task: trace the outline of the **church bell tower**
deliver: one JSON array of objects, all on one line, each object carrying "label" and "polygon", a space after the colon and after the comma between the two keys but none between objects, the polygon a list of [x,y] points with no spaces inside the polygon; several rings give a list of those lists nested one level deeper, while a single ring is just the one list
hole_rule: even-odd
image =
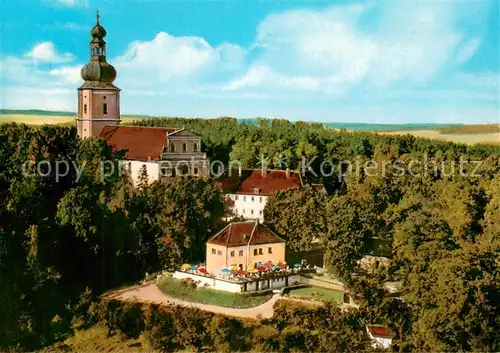
[{"label": "church bell tower", "polygon": [[81,69],[81,77],[85,81],[82,86],[78,90],[78,111],[76,119],[76,125],[78,134],[81,138],[98,137],[104,126],[118,126],[120,123],[120,101],[119,97],[120,89],[112,84],[116,77],[116,71],[113,66],[106,62],[106,42],[103,40],[106,35],[106,30],[99,24],[99,14],[97,11],[96,20],[96,24],[90,31],[92,38],[90,42],[90,62]]}]

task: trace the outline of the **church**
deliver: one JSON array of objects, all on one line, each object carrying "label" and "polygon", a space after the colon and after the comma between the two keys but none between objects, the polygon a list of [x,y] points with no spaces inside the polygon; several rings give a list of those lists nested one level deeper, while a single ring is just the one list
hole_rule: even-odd
[{"label": "church", "polygon": [[125,151],[125,158],[122,162],[135,184],[137,184],[139,174],[145,167],[150,182],[157,181],[169,181],[178,176],[209,176],[209,162],[206,154],[202,152],[202,143],[201,136],[191,131],[184,129],[148,127],[121,125],[120,110],[120,89],[113,83],[117,76],[116,69],[106,61],[106,43],[104,39],[107,33],[100,23],[99,15],[97,12],[96,23],[90,32],[92,38],[90,42],[90,61],[81,70],[81,76],[84,82],[78,89],[78,106],[76,120],[77,132],[81,139],[95,137],[107,142],[114,151]]}]

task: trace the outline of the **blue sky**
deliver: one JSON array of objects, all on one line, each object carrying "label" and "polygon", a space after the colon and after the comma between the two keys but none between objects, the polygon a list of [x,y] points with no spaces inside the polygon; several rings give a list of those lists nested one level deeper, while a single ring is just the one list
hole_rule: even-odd
[{"label": "blue sky", "polygon": [[178,116],[233,116],[246,118],[259,116],[330,122],[409,123],[486,123],[499,121],[500,104],[499,1],[331,1],[305,2],[293,1],[180,1],[4,0],[2,4],[1,103],[2,108],[65,110],[76,111],[76,88],[82,83],[78,71],[88,60],[89,30],[95,23],[95,10],[99,8],[102,24],[107,30],[108,60],[118,71],[117,85],[122,89],[122,113]]}]

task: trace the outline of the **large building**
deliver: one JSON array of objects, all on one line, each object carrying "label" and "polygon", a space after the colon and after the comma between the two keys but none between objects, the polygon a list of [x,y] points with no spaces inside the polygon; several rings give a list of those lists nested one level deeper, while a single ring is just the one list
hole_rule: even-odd
[{"label": "large building", "polygon": [[[236,170],[228,169],[219,179],[221,186],[225,192],[231,209],[234,215],[243,217],[246,219],[253,219],[264,220],[264,208],[270,196],[283,191],[302,188],[304,185],[300,172],[287,170],[240,169]],[[315,183],[312,187],[317,190],[325,192],[323,186]]]},{"label": "large building", "polygon": [[169,181],[178,176],[209,176],[209,166],[206,154],[201,151],[202,142],[200,136],[188,130],[181,129],[128,126],[106,126],[100,134],[100,138],[106,141],[114,151],[125,151],[124,160],[125,166],[135,183],[139,182],[138,177],[142,169],[146,169],[149,181]]},{"label": "large building", "polygon": [[269,262],[276,263],[285,261],[286,246],[284,240],[266,227],[257,221],[249,221],[245,222],[233,222],[227,226],[206,242],[206,267],[208,272],[216,275],[221,268],[235,265],[241,269],[247,270],[249,265],[256,266],[259,262],[264,263]]},{"label": "large building", "polygon": [[76,123],[78,135],[83,138],[92,137],[98,137],[105,126],[116,126],[120,125],[120,89],[113,84],[117,74],[113,66],[106,62],[106,43],[104,39],[107,33],[105,29],[99,24],[99,14],[97,14],[97,22],[90,32],[92,38],[90,42],[90,62],[81,69],[81,76],[84,81],[83,85],[78,90],[78,105]]},{"label": "large building", "polygon": [[90,62],[81,69],[81,76],[84,81],[83,85],[78,89],[78,111],[76,119],[77,134],[82,138],[97,137],[107,142],[116,152],[123,151],[124,157],[123,164],[136,185],[140,174],[144,168],[150,181],[169,181],[176,176],[208,176],[210,171],[207,156],[202,151],[202,144],[201,137],[193,132],[185,129],[147,127],[125,126],[120,126],[120,89],[113,84],[117,76],[116,69],[106,61],[106,43],[104,39],[106,31],[101,25],[97,13],[97,22],[90,32],[92,38],[90,44]]}]

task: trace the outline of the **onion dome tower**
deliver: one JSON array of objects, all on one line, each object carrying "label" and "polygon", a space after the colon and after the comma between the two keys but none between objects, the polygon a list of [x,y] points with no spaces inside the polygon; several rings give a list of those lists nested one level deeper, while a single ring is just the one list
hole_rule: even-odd
[{"label": "onion dome tower", "polygon": [[96,25],[92,28],[90,32],[92,39],[90,42],[90,61],[81,70],[81,76],[84,81],[83,85],[78,90],[78,111],[76,121],[78,134],[81,138],[94,137],[98,137],[105,125],[118,126],[120,123],[120,102],[119,97],[120,89],[113,84],[117,74],[115,68],[106,61],[106,43],[104,39],[107,33],[100,23],[99,13],[97,11],[96,18]]}]

